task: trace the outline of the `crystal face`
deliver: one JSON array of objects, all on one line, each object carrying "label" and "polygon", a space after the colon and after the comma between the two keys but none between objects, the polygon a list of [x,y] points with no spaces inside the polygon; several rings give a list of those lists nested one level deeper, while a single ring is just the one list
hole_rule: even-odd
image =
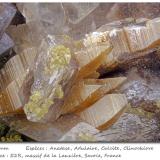
[{"label": "crystal face", "polygon": [[55,46],[48,47],[48,51],[46,51],[45,55],[41,55],[43,56],[37,64],[37,66],[35,72],[35,79],[33,84],[32,87],[31,95],[29,99],[29,102],[25,105],[24,110],[26,114],[28,119],[32,121],[38,121],[42,119],[47,114],[49,109],[54,103],[54,99],[62,99],[64,95],[63,86],[62,80],[63,81],[67,81],[67,79],[66,75],[68,75],[69,76],[72,71],[72,69],[70,70],[71,53],[70,49],[66,47],[63,45],[53,45]]},{"label": "crystal face", "polygon": [[[115,86],[114,92],[126,95],[130,107],[113,126],[98,135],[105,138],[103,141],[126,142],[151,142],[160,141],[160,129],[158,125],[160,122],[160,88],[159,77],[160,55],[159,51],[160,39],[160,4],[146,4],[142,3],[136,4],[105,3],[101,4],[85,3],[68,3],[46,4],[36,3],[18,4],[13,5],[7,4],[0,4],[0,65],[6,63],[0,72],[0,111],[3,119],[4,114],[10,112],[13,116],[11,123],[15,121],[15,128],[21,132],[37,141],[57,141],[64,133],[66,136],[59,140],[65,141],[91,141],[93,140],[89,133],[84,131],[86,127],[75,128],[76,135],[71,128],[77,124],[71,125],[74,121],[74,115],[70,114],[70,121],[66,116],[70,113],[76,113],[75,105],[81,113],[88,107],[94,109],[95,100],[99,101],[108,93],[112,94],[112,87],[117,84],[119,76],[125,76],[126,81],[118,87]],[[112,83],[101,84],[102,88],[94,90],[95,85],[91,84],[87,84],[86,94],[78,90],[84,90],[81,86],[71,92],[74,85],[77,86],[78,78],[74,74],[75,68],[71,65],[72,59],[72,51],[79,53],[77,57],[78,73],[84,65],[80,78],[87,79],[87,83],[94,83],[90,80],[95,80],[97,85],[98,81],[108,77],[117,77],[115,81],[111,80]],[[91,120],[96,118],[98,121],[107,122],[105,113],[106,109],[102,109],[102,114],[98,115],[102,105],[98,105]],[[25,17],[26,23],[17,25],[13,22],[15,18],[14,14],[17,8]],[[112,50],[99,58],[96,57],[106,50],[108,41],[111,42]],[[24,117],[13,114],[20,114],[17,110],[22,108],[23,106],[28,119]],[[109,101],[105,102],[103,107],[107,106],[109,117],[112,110],[112,105],[109,105]],[[51,35],[52,40],[48,42],[45,38]],[[16,52],[16,56],[12,57],[12,49]],[[117,97],[113,102],[119,106]],[[32,123],[31,121],[37,122],[38,121],[46,123]],[[95,58],[97,62],[90,63]],[[97,70],[96,64],[101,67]],[[65,37],[59,42],[61,36]],[[69,135],[65,134],[71,129]],[[76,82],[71,80],[76,77]],[[64,101],[69,99],[69,104]],[[71,106],[74,110],[69,111]],[[56,122],[53,117],[57,117]],[[90,126],[86,126],[87,131]],[[9,123],[7,116],[6,122]],[[106,91],[107,85],[109,91]],[[65,110],[61,113],[62,108]],[[21,10],[19,6],[23,6]],[[68,46],[68,42],[72,45]],[[101,79],[97,79],[100,75]],[[91,95],[93,89],[94,93]]]},{"label": "crystal face", "polygon": [[12,58],[10,57],[14,55],[14,54],[11,50],[14,45],[14,43],[10,37],[5,33],[1,36],[3,37],[0,39],[0,69],[2,67],[9,58]]},{"label": "crystal face", "polygon": [[11,22],[16,13],[16,9],[13,5],[9,4],[1,3],[0,6],[0,39],[5,30]]}]

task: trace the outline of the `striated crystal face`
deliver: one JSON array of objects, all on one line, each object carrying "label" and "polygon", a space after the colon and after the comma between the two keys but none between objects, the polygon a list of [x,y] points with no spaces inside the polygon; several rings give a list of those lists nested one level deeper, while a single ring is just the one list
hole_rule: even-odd
[{"label": "striated crystal face", "polygon": [[64,95],[63,87],[68,81],[73,70],[72,66],[70,65],[71,57],[71,50],[63,45],[52,45],[48,47],[47,51],[40,54],[40,58],[37,59],[34,75],[34,82],[32,86],[31,93],[31,95],[29,99],[29,102],[25,105],[24,110],[26,114],[28,119],[32,121],[38,121],[44,118],[46,114],[47,114],[50,107],[55,103],[54,99],[62,99]]}]

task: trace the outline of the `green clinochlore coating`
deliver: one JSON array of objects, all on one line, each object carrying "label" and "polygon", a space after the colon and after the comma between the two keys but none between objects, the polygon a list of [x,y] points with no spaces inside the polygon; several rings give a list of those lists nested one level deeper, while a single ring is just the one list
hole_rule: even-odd
[{"label": "green clinochlore coating", "polygon": [[80,133],[77,135],[77,139],[81,141],[96,141],[95,137],[92,135],[88,133]]},{"label": "green clinochlore coating", "polygon": [[[14,130],[10,128],[11,129],[7,129],[5,132],[3,131],[4,132],[3,135],[0,136],[0,142],[22,142],[23,140],[21,134]],[[1,123],[0,122],[0,126],[3,126],[3,127],[0,128],[0,132],[2,128],[3,130],[4,126],[5,126],[6,129],[6,127],[9,128],[9,127],[5,125]]]},{"label": "green clinochlore coating", "polygon": [[0,141],[5,142],[22,142],[24,140],[22,140],[20,135],[13,135],[9,136],[5,137],[6,136],[1,137],[1,140]]},{"label": "green clinochlore coating", "polygon": [[71,58],[71,54],[70,49],[65,47],[66,46],[60,45],[56,45],[58,46],[51,47],[49,50],[49,56],[47,64],[46,62],[45,72],[51,74],[52,74],[52,72],[58,69],[64,68],[64,67],[70,63]]},{"label": "green clinochlore coating", "polygon": [[3,123],[1,121],[0,124],[0,137],[4,136],[9,129],[9,127]]},{"label": "green clinochlore coating", "polygon": [[[24,110],[27,115],[32,114],[33,114],[35,118],[39,120],[44,117],[44,116],[48,111],[49,107],[53,104],[53,102],[50,98],[46,98],[44,99],[40,92],[41,91],[35,91],[30,97],[30,99],[28,103],[28,104],[25,105]],[[43,99],[43,103],[42,101]]]},{"label": "green clinochlore coating", "polygon": [[64,93],[62,89],[61,85],[57,85],[56,88],[55,93],[56,97],[61,99],[62,97],[63,99]]},{"label": "green clinochlore coating", "polygon": [[[47,89],[45,88],[47,87],[41,88],[41,90],[40,92],[39,90],[34,91],[30,97],[29,102],[25,105],[24,110],[28,118],[29,119],[33,119],[36,121],[42,119],[48,111],[50,106],[54,104],[53,99],[55,98],[59,98],[59,99],[63,98],[64,94],[62,88],[62,87],[59,83],[55,86],[50,86],[53,87],[53,88],[50,94],[51,95],[44,95],[40,94],[42,93],[41,91]],[[50,48],[49,48],[48,52],[49,54],[46,62],[45,63],[44,68],[45,74],[49,75],[50,76],[55,75],[53,74],[61,69],[64,69],[70,62],[71,58],[71,54],[70,49],[62,45],[58,45]],[[54,85],[53,83],[52,85]]]}]

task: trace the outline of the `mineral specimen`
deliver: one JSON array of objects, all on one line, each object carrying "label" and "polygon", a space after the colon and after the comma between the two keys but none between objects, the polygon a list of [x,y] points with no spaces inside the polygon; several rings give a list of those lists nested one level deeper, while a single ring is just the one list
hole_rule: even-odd
[{"label": "mineral specimen", "polygon": [[0,5],[0,39],[5,30],[11,22],[16,13],[16,9],[12,4],[2,3]]},{"label": "mineral specimen", "polygon": [[68,132],[64,135],[61,137],[59,141],[90,141],[88,142],[94,141],[96,141],[103,140],[99,138],[99,139],[94,135],[99,133],[99,131],[98,130],[86,123],[82,122],[80,123],[79,123]]},{"label": "mineral specimen", "polygon": [[111,52],[112,48],[109,42],[106,42],[106,43],[99,45],[88,46],[78,52],[75,53],[75,56],[78,63],[79,67],[78,79],[81,79],[87,77],[93,73],[103,64],[104,60],[110,52]]},{"label": "mineral specimen", "polygon": [[3,37],[0,39],[0,68],[4,67],[3,66],[7,61],[9,59],[15,54],[12,50],[12,48],[14,45],[14,43],[10,37],[5,33],[1,36]]},{"label": "mineral specimen", "polygon": [[[159,5],[147,4],[140,4],[141,8],[136,4],[95,4],[86,6],[83,4],[57,4],[53,6],[49,4],[18,4],[18,7],[23,6],[22,11],[28,23],[18,27],[12,26],[16,31],[11,35],[17,44],[14,48],[18,55],[8,62],[1,71],[2,78],[0,80],[1,84],[7,83],[7,89],[2,91],[1,114],[8,113],[23,105],[21,102],[25,102],[29,100],[25,107],[27,114],[31,121],[38,121],[44,118],[48,119],[55,117],[59,119],[53,123],[32,123],[21,117],[20,121],[25,120],[16,124],[17,128],[39,141],[49,141],[58,140],[61,136],[67,132],[66,128],[74,121],[74,116],[69,120],[64,118],[68,115],[58,116],[72,112],[76,112],[85,120],[99,129],[104,129],[112,125],[123,112],[127,103],[126,97],[130,103],[136,104],[136,108],[142,102],[147,100],[148,104],[144,103],[145,107],[141,107],[141,111],[145,110],[143,117],[149,111],[158,115],[159,109],[149,106],[153,100],[159,100],[159,66],[158,61],[159,53],[156,48],[159,47],[159,18],[151,20],[147,18],[154,18],[159,14]],[[107,141],[119,141],[153,140],[153,137],[158,138],[158,130],[154,120],[150,121],[144,120],[135,115],[129,114],[123,114],[122,118],[112,127],[106,131],[102,132],[102,138],[104,135]],[[75,42],[77,46],[75,57],[79,66],[77,75],[74,75],[75,81],[66,78],[73,76],[68,75],[69,71],[60,72],[65,76],[59,76],[57,81],[55,72],[69,65],[72,60],[72,50],[75,46]],[[55,35],[64,32],[75,38],[72,42],[71,48],[61,43],[56,43],[58,37],[54,36],[52,45],[48,47],[45,43],[40,44],[45,38],[47,34],[53,33]],[[75,139],[75,136],[68,137],[68,133],[60,140],[93,140],[91,136],[85,133],[79,134]],[[124,76],[128,78],[119,90],[117,87],[126,79],[118,79],[118,78],[107,80],[113,76]],[[105,75],[107,79],[93,79],[100,77],[103,69],[103,73],[113,71],[117,66],[118,70]],[[30,70],[29,79],[18,76],[27,70]],[[108,22],[130,16],[134,17],[108,24]],[[82,39],[76,43],[75,39],[78,39],[91,31],[93,33],[87,35],[85,39]],[[126,94],[126,95],[110,93],[116,88],[115,92]],[[135,67],[133,73],[130,68],[132,65]],[[133,19],[141,16],[146,17],[141,19]],[[107,24],[97,29],[100,25],[107,23]],[[147,55],[153,55],[146,60]],[[23,88],[23,94],[18,91]],[[40,53],[39,59],[35,56]],[[150,64],[154,57],[155,62]],[[136,114],[132,108],[131,113]],[[57,51],[62,53],[57,55]],[[104,95],[109,92],[110,95]],[[25,84],[21,87],[22,82]],[[69,132],[73,133],[74,129]],[[139,61],[140,57],[144,57]],[[9,105],[6,101],[10,101]],[[6,74],[5,70],[9,71]],[[56,122],[60,119],[59,123]],[[22,63],[23,67],[20,67]],[[66,84],[62,81],[66,81]]]},{"label": "mineral specimen", "polygon": [[72,54],[69,48],[68,48],[63,45],[52,45],[54,46],[49,46],[45,53],[43,52],[39,55],[40,59],[38,57],[38,67],[37,65],[35,70],[34,77],[34,82],[32,86],[32,90],[30,98],[28,103],[25,105],[24,110],[29,120],[36,121],[42,120],[48,112],[50,107],[54,107],[54,103],[60,103],[66,93],[63,89],[67,84],[68,86],[67,82],[71,80],[76,68],[72,65],[71,64],[73,60]]},{"label": "mineral specimen", "polygon": [[73,87],[70,92],[69,95],[64,102],[64,104],[62,107],[62,114],[66,113],[77,112],[81,112],[89,107],[106,94],[112,91],[123,83],[126,79],[125,77],[119,77],[117,78],[99,79],[87,79],[80,82],[74,86]]},{"label": "mineral specimen", "polygon": [[79,114],[82,119],[90,124],[95,127],[101,130],[103,130],[111,126],[119,117],[124,111],[128,103],[125,95],[123,94],[109,94],[107,95],[106,95],[94,104],[89,107],[89,108],[84,111],[80,113]]}]

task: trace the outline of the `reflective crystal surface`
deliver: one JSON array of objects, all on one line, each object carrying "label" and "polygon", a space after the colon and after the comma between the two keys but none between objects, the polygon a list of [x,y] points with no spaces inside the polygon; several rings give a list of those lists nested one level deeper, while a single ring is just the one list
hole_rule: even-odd
[{"label": "reflective crystal surface", "polygon": [[0,39],[0,68],[5,64],[10,57],[14,55],[13,51],[12,53],[12,48],[14,45],[14,43],[10,37],[5,33],[1,36],[3,37]]},{"label": "reflective crystal surface", "polygon": [[[74,133],[79,132],[85,128],[77,126],[82,120],[74,115],[70,115],[59,117],[59,104],[56,99],[54,104],[48,97],[52,99],[56,98],[61,99],[64,93],[65,85],[59,86],[60,79],[68,80],[64,75],[68,76],[69,80],[75,66],[70,66],[66,69],[60,69],[56,72],[53,71],[54,66],[51,62],[55,63],[56,56],[52,55],[48,57],[50,45],[45,41],[48,36],[54,38],[50,41],[53,47],[62,43],[57,43],[58,36],[63,35],[69,42],[67,35],[75,40],[83,39],[85,35],[93,32],[113,30],[112,33],[114,50],[114,54],[109,57],[110,58],[122,49],[117,44],[121,42],[121,46],[125,48],[125,53],[131,50],[130,56],[125,54],[118,59],[118,67],[110,70],[102,77],[108,77],[126,76],[127,80],[122,86],[113,92],[125,94],[130,104],[126,111],[116,123],[105,131],[99,133],[95,133],[94,136],[101,138],[105,141],[111,142],[160,142],[159,128],[160,118],[160,96],[159,73],[160,59],[159,46],[154,48],[154,50],[148,50],[144,53],[137,53],[134,57],[132,53],[136,53],[139,46],[143,48],[148,46],[150,40],[154,42],[159,35],[158,19],[153,21],[157,23],[148,23],[147,26],[151,32],[146,32],[146,23],[148,19],[152,19],[160,16],[160,4],[149,3],[102,3],[84,3],[63,3],[51,4],[43,3],[22,4],[20,3],[16,6],[26,19],[26,24],[15,26],[8,26],[16,12],[14,7],[9,4],[1,4],[0,7],[0,33],[0,56],[13,47],[13,43],[8,35],[15,41],[14,49],[21,58],[25,69],[30,69],[31,72],[21,88],[22,96],[21,97],[26,103],[29,99],[40,106],[47,105],[43,113],[46,113],[42,123],[36,123],[28,121],[24,115],[20,116],[5,117],[3,120],[15,129],[37,141],[45,141],[84,140],[86,139],[93,140],[89,134],[81,134],[77,137]],[[122,27],[126,32],[130,40],[130,49],[122,45],[123,40]],[[33,114],[35,110],[31,107],[31,111],[27,113],[28,119],[35,121],[40,120]],[[42,117],[42,112],[35,107],[38,114]],[[139,41],[132,41],[137,36]],[[50,76],[45,76],[44,69]],[[68,54],[65,60],[71,59]],[[63,60],[57,63],[64,65]],[[7,35],[3,34],[7,27]],[[114,36],[114,29],[116,28],[116,35]],[[0,58],[0,65],[4,62]],[[46,122],[48,119],[55,122]],[[47,64],[48,69],[45,69],[45,64]],[[137,32],[133,29],[137,27]],[[149,40],[146,38],[149,34]]]},{"label": "reflective crystal surface", "polygon": [[16,13],[16,8],[11,4],[5,3],[1,3],[0,6],[0,39],[2,35],[5,30],[11,22]]}]

